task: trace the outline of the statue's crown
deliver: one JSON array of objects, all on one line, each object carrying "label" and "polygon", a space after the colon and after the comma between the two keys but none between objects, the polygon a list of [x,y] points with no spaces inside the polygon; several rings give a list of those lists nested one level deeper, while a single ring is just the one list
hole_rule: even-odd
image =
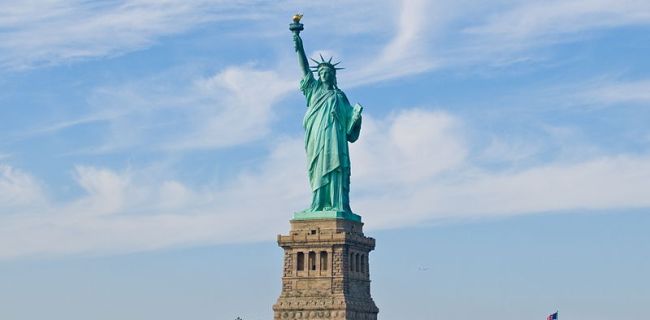
[{"label": "statue's crown", "polygon": [[325,67],[330,68],[334,70],[340,70],[345,68],[340,68],[335,66],[341,63],[340,61],[336,63],[331,63],[332,59],[332,57],[330,57],[327,61],[324,59],[322,55],[320,55],[321,62],[314,59],[310,58],[312,61],[316,63],[316,65],[312,66],[310,66],[311,69],[315,69],[312,71],[316,71],[320,69]]}]

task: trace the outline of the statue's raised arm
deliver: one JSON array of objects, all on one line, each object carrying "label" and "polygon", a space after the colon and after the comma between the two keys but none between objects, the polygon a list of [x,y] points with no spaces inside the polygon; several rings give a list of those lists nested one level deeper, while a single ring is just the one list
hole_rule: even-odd
[{"label": "statue's raised arm", "polygon": [[290,29],[293,33],[294,48],[298,56],[299,65],[302,71],[304,76],[310,73],[310,69],[304,49],[302,40],[299,34],[303,29],[303,25],[299,22],[302,17],[302,14],[297,14],[293,16],[293,22],[290,26]]},{"label": "statue's raised arm", "polygon": [[300,36],[296,33],[293,37],[294,37],[294,44],[296,52],[297,52],[299,65],[303,73],[303,76],[311,72],[310,71],[306,55],[304,49],[302,40]]}]

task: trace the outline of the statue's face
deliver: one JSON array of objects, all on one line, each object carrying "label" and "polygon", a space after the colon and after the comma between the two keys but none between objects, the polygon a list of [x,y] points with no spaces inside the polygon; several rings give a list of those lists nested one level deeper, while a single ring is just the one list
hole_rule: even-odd
[{"label": "statue's face", "polygon": [[335,80],[335,70],[332,69],[328,67],[323,67],[318,70],[319,77],[321,81],[322,82],[326,84],[334,84]]}]

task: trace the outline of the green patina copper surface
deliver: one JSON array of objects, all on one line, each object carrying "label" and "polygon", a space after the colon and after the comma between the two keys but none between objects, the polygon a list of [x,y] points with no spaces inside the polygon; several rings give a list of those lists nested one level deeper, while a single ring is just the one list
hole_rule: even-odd
[{"label": "green patina copper surface", "polygon": [[[295,16],[290,28],[293,33],[294,45],[303,75],[299,86],[306,99],[307,110],[303,120],[303,126],[305,130],[305,147],[307,155],[308,173],[312,194],[312,202],[310,207],[294,215],[294,220],[310,219],[339,218],[360,221],[361,217],[353,213],[350,207],[349,193],[350,189],[350,161],[348,143],[356,141],[360,135],[362,106],[358,104],[352,106],[343,92],[338,88],[336,80],[337,63],[331,63],[331,58],[327,61],[320,56],[320,61],[313,60],[317,65],[310,67],[304,50],[302,40],[299,34],[303,27],[300,22],[300,17]],[[309,68],[314,68],[318,76],[316,79]]]},{"label": "green patina copper surface", "polygon": [[361,222],[361,216],[350,212],[338,211],[323,211],[311,212],[301,211],[303,212],[298,212],[294,214],[293,220],[305,220],[328,219],[344,219],[359,222]]}]

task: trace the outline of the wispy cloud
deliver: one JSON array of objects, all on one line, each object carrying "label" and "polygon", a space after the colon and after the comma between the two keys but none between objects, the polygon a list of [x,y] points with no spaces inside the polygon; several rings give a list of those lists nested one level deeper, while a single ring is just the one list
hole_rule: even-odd
[{"label": "wispy cloud", "polygon": [[7,165],[0,164],[0,213],[6,214],[19,207],[28,206],[39,207],[44,203],[45,197],[40,183],[32,176],[27,173]]},{"label": "wispy cloud", "polygon": [[89,99],[90,106],[95,112],[78,118],[48,125],[43,128],[21,133],[22,137],[50,133],[88,123],[103,124],[105,141],[89,149],[77,150],[72,153],[106,153],[122,151],[131,148],[144,146],[148,149],[174,151],[192,149],[221,148],[242,144],[258,139],[268,133],[274,117],[273,108],[280,99],[297,87],[296,82],[273,70],[259,70],[249,65],[229,67],[210,77],[169,75],[158,76],[120,85],[97,88]]},{"label": "wispy cloud", "polygon": [[0,67],[18,69],[42,65],[57,64],[75,60],[117,55],[152,45],[161,37],[179,33],[206,22],[218,20],[256,17],[253,12],[246,13],[236,9],[242,6],[239,2],[219,1],[181,1],[167,0],[163,1],[130,0],[115,2],[61,1],[4,2],[0,10],[0,28],[4,30],[0,35]]},{"label": "wispy cloud", "polygon": [[400,13],[397,17],[396,32],[392,39],[384,45],[378,55],[363,59],[358,69],[349,78],[350,85],[357,85],[370,83],[428,71],[438,63],[429,52],[429,46],[431,39],[437,31],[435,27],[436,18],[440,18],[443,16],[431,2],[419,0],[401,1]]},{"label": "wispy cloud", "polygon": [[149,47],[164,37],[183,33],[205,24],[231,21],[250,22],[235,30],[223,30],[224,34],[235,32],[258,36],[250,41],[277,42],[285,30],[269,31],[269,27],[277,28],[277,17],[286,15],[288,10],[298,9],[306,11],[307,34],[320,38],[335,37],[353,44],[360,33],[372,41],[363,43],[363,48],[351,46],[343,51],[356,72],[348,76],[350,86],[397,78],[450,65],[494,64],[530,60],[527,49],[574,39],[582,32],[625,26],[650,24],[650,7],[646,1],[635,0],[543,1],[498,1],[488,4],[466,1],[447,3],[440,1],[372,1],[313,3],[285,1],[270,5],[257,1],[231,1],[215,0],[181,1],[174,0],[156,1],[130,0],[121,2],[51,1],[6,3],[0,10],[0,25],[5,31],[0,34],[0,66],[7,68],[23,68],[117,55]]},{"label": "wispy cloud", "polygon": [[650,26],[650,6],[647,1],[629,0],[620,1],[608,0],[569,0],[567,1],[531,1],[499,2],[492,6],[478,6],[478,10],[467,10],[473,13],[473,21],[465,21],[457,34],[460,40],[449,50],[445,60],[447,64],[460,65],[488,64],[490,66],[501,67],[505,65],[544,59],[535,50],[563,43],[579,41],[596,34],[595,32],[626,26]]},{"label": "wispy cloud", "polygon": [[506,162],[510,164],[515,164],[533,158],[540,153],[542,147],[537,143],[532,142],[521,137],[510,137],[506,138],[497,136],[493,136],[489,138],[489,142],[479,155],[480,159],[489,163],[491,162],[498,163]]},{"label": "wispy cloud", "polygon": [[623,1],[603,0],[571,1],[495,1],[489,4],[469,1],[459,1],[452,3],[437,1],[402,1],[395,5],[395,14],[381,17],[393,27],[385,31],[381,26],[376,26],[379,31],[374,34],[390,34],[389,38],[382,38],[381,45],[371,44],[372,52],[356,49],[352,55],[348,55],[348,64],[356,72],[348,74],[341,73],[346,84],[353,86],[363,85],[444,68],[476,66],[492,68],[502,68],[508,65],[544,61],[545,57],[534,49],[549,47],[562,43],[580,41],[598,31],[627,26],[650,26],[650,6],[645,1],[629,0]]},{"label": "wispy cloud", "polygon": [[593,0],[583,1],[579,0],[559,1],[534,1],[516,2],[511,8],[489,15],[485,23],[466,29],[466,31],[487,36],[492,36],[529,41],[546,41],[548,36],[556,37],[587,30],[633,25],[650,25],[650,5],[647,1],[629,0],[618,1],[610,0]]},{"label": "wispy cloud", "polygon": [[186,134],[181,134],[180,138],[172,140],[165,148],[178,149],[232,146],[260,138],[269,132],[270,123],[273,118],[272,107],[287,94],[296,88],[295,82],[280,73],[269,70],[261,71],[248,67],[231,67],[210,78],[198,80],[195,84],[196,91],[201,100],[207,100],[207,104],[191,108],[190,127]]},{"label": "wispy cloud", "polygon": [[[376,38],[376,42],[367,44],[372,51],[355,49],[350,51],[349,60],[360,67],[350,81],[351,84],[369,83],[427,71],[438,63],[428,53],[428,48],[437,26],[443,24],[446,11],[439,2],[421,1],[403,1],[396,5],[388,1],[363,1],[352,3],[336,2],[320,4],[283,1],[274,6],[268,6],[258,1],[229,1],[215,0],[181,1],[174,0],[156,1],[131,0],[115,3],[100,3],[80,1],[6,4],[0,11],[0,28],[7,30],[0,34],[0,68],[22,69],[45,65],[53,65],[95,58],[110,57],[150,47],[166,36],[177,35],[202,25],[227,21],[254,21],[240,30],[223,31],[224,34],[240,32],[254,36],[250,41],[276,42],[281,31],[273,32],[270,37],[261,37],[268,32],[269,25],[259,22],[260,17],[272,14],[278,16],[287,15],[287,8],[301,8],[307,11],[306,23],[311,35],[318,37],[326,36],[350,39],[360,34]],[[336,15],[314,13],[337,11]],[[383,33],[392,33],[397,31],[387,40]],[[396,6],[399,12],[392,13]],[[344,5],[347,10],[339,10]]]},{"label": "wispy cloud", "polygon": [[70,128],[82,125],[104,122],[112,120],[127,114],[127,112],[117,110],[114,112],[101,111],[90,115],[83,116],[79,118],[52,123],[25,131],[16,134],[16,139],[23,139],[35,136],[44,135],[58,132]]},{"label": "wispy cloud", "polygon": [[585,85],[576,94],[578,99],[584,102],[598,105],[640,103],[650,103],[650,80],[646,79],[632,81],[624,80],[593,83]]}]

